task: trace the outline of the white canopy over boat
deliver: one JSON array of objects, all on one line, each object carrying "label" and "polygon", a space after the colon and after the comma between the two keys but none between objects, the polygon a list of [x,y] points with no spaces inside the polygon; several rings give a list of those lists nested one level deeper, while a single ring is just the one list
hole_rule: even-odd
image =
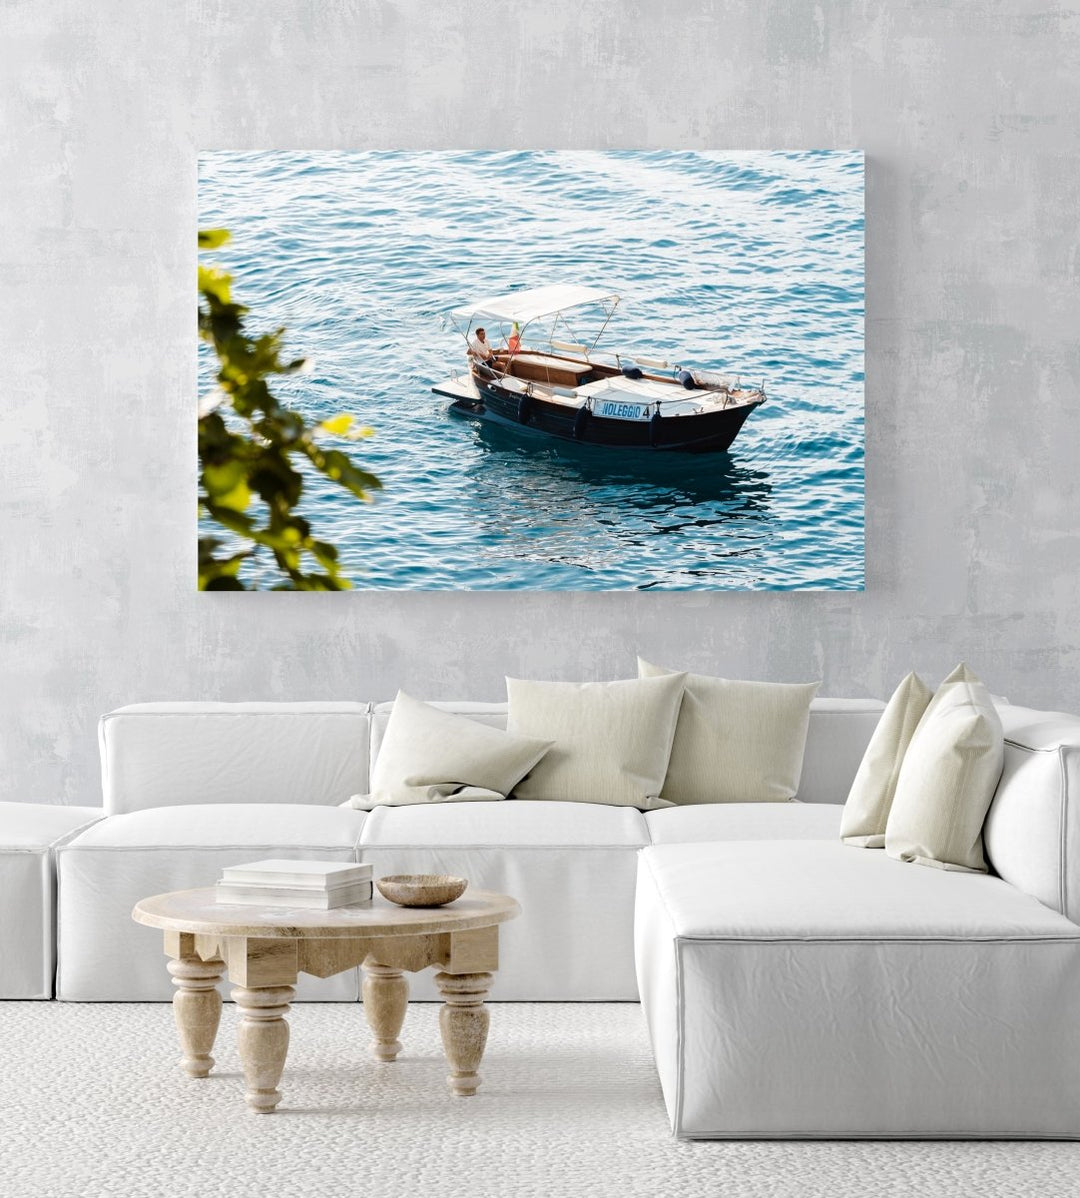
[{"label": "white canopy over boat", "polygon": [[519,290],[502,296],[486,298],[453,310],[451,316],[457,322],[470,322],[477,317],[498,321],[515,322],[523,326],[536,319],[557,314],[568,309],[589,304],[618,303],[619,295],[607,289],[574,284],[556,284],[536,288]]}]

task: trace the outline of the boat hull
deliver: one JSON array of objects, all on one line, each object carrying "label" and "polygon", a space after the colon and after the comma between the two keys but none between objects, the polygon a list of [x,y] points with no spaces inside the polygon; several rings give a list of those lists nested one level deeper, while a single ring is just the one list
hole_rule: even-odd
[{"label": "boat hull", "polygon": [[584,410],[546,401],[539,397],[507,392],[477,381],[474,396],[452,395],[451,411],[521,430],[583,444],[616,448],[650,449],[661,452],[702,453],[726,451],[733,442],[749,415],[762,401],[757,401],[691,415],[665,417],[648,420],[623,420],[597,416]]}]

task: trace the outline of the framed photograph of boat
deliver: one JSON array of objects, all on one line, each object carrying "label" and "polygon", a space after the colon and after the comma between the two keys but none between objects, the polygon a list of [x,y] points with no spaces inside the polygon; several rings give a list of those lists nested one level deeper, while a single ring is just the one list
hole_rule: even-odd
[{"label": "framed photograph of boat", "polygon": [[864,161],[860,152],[466,152],[213,152],[200,157],[200,585],[212,589],[643,590],[861,590],[864,585]]}]

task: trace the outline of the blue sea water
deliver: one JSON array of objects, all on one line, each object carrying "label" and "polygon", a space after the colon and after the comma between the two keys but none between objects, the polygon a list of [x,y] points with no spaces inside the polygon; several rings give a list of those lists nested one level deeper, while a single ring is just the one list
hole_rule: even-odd
[{"label": "blue sea water", "polygon": [[[316,475],[306,483],[302,509],[319,536],[338,545],[347,574],[359,589],[862,589],[864,576],[863,258],[863,159],[860,153],[492,152],[430,153],[214,152],[199,159],[199,226],[230,228],[234,239],[211,258],[234,273],[234,297],[251,308],[250,331],[287,326],[289,354],[310,359],[311,371],[282,380],[275,393],[314,420],[350,411],[376,431],[367,443],[342,446],[384,483],[375,503],[366,505]],[[622,300],[600,346],[741,375],[746,383],[764,382],[770,400],[753,412],[727,454],[634,453],[524,437],[452,415],[430,387],[464,368],[464,342],[443,318],[451,308],[476,298],[557,281],[611,286]],[[200,347],[200,395],[213,388],[213,357]],[[268,587],[274,578],[254,572],[251,582]]]}]

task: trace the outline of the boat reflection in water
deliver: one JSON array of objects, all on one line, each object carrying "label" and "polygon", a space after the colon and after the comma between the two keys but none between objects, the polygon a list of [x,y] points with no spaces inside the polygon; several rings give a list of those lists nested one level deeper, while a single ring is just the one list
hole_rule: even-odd
[{"label": "boat reflection in water", "polygon": [[[761,555],[771,535],[770,484],[768,472],[743,466],[723,452],[700,457],[627,449],[615,455],[602,448],[561,441],[520,429],[512,430],[458,413],[455,417],[472,425],[475,446],[483,451],[466,473],[470,503],[480,531],[481,556],[493,566],[508,556],[535,563],[538,586],[557,577],[566,585],[568,573],[580,572],[583,580],[632,570],[638,589],[700,587],[703,580],[723,587],[724,562],[738,559],[738,574],[745,584],[749,558]],[[660,556],[658,538],[665,538]]]}]

